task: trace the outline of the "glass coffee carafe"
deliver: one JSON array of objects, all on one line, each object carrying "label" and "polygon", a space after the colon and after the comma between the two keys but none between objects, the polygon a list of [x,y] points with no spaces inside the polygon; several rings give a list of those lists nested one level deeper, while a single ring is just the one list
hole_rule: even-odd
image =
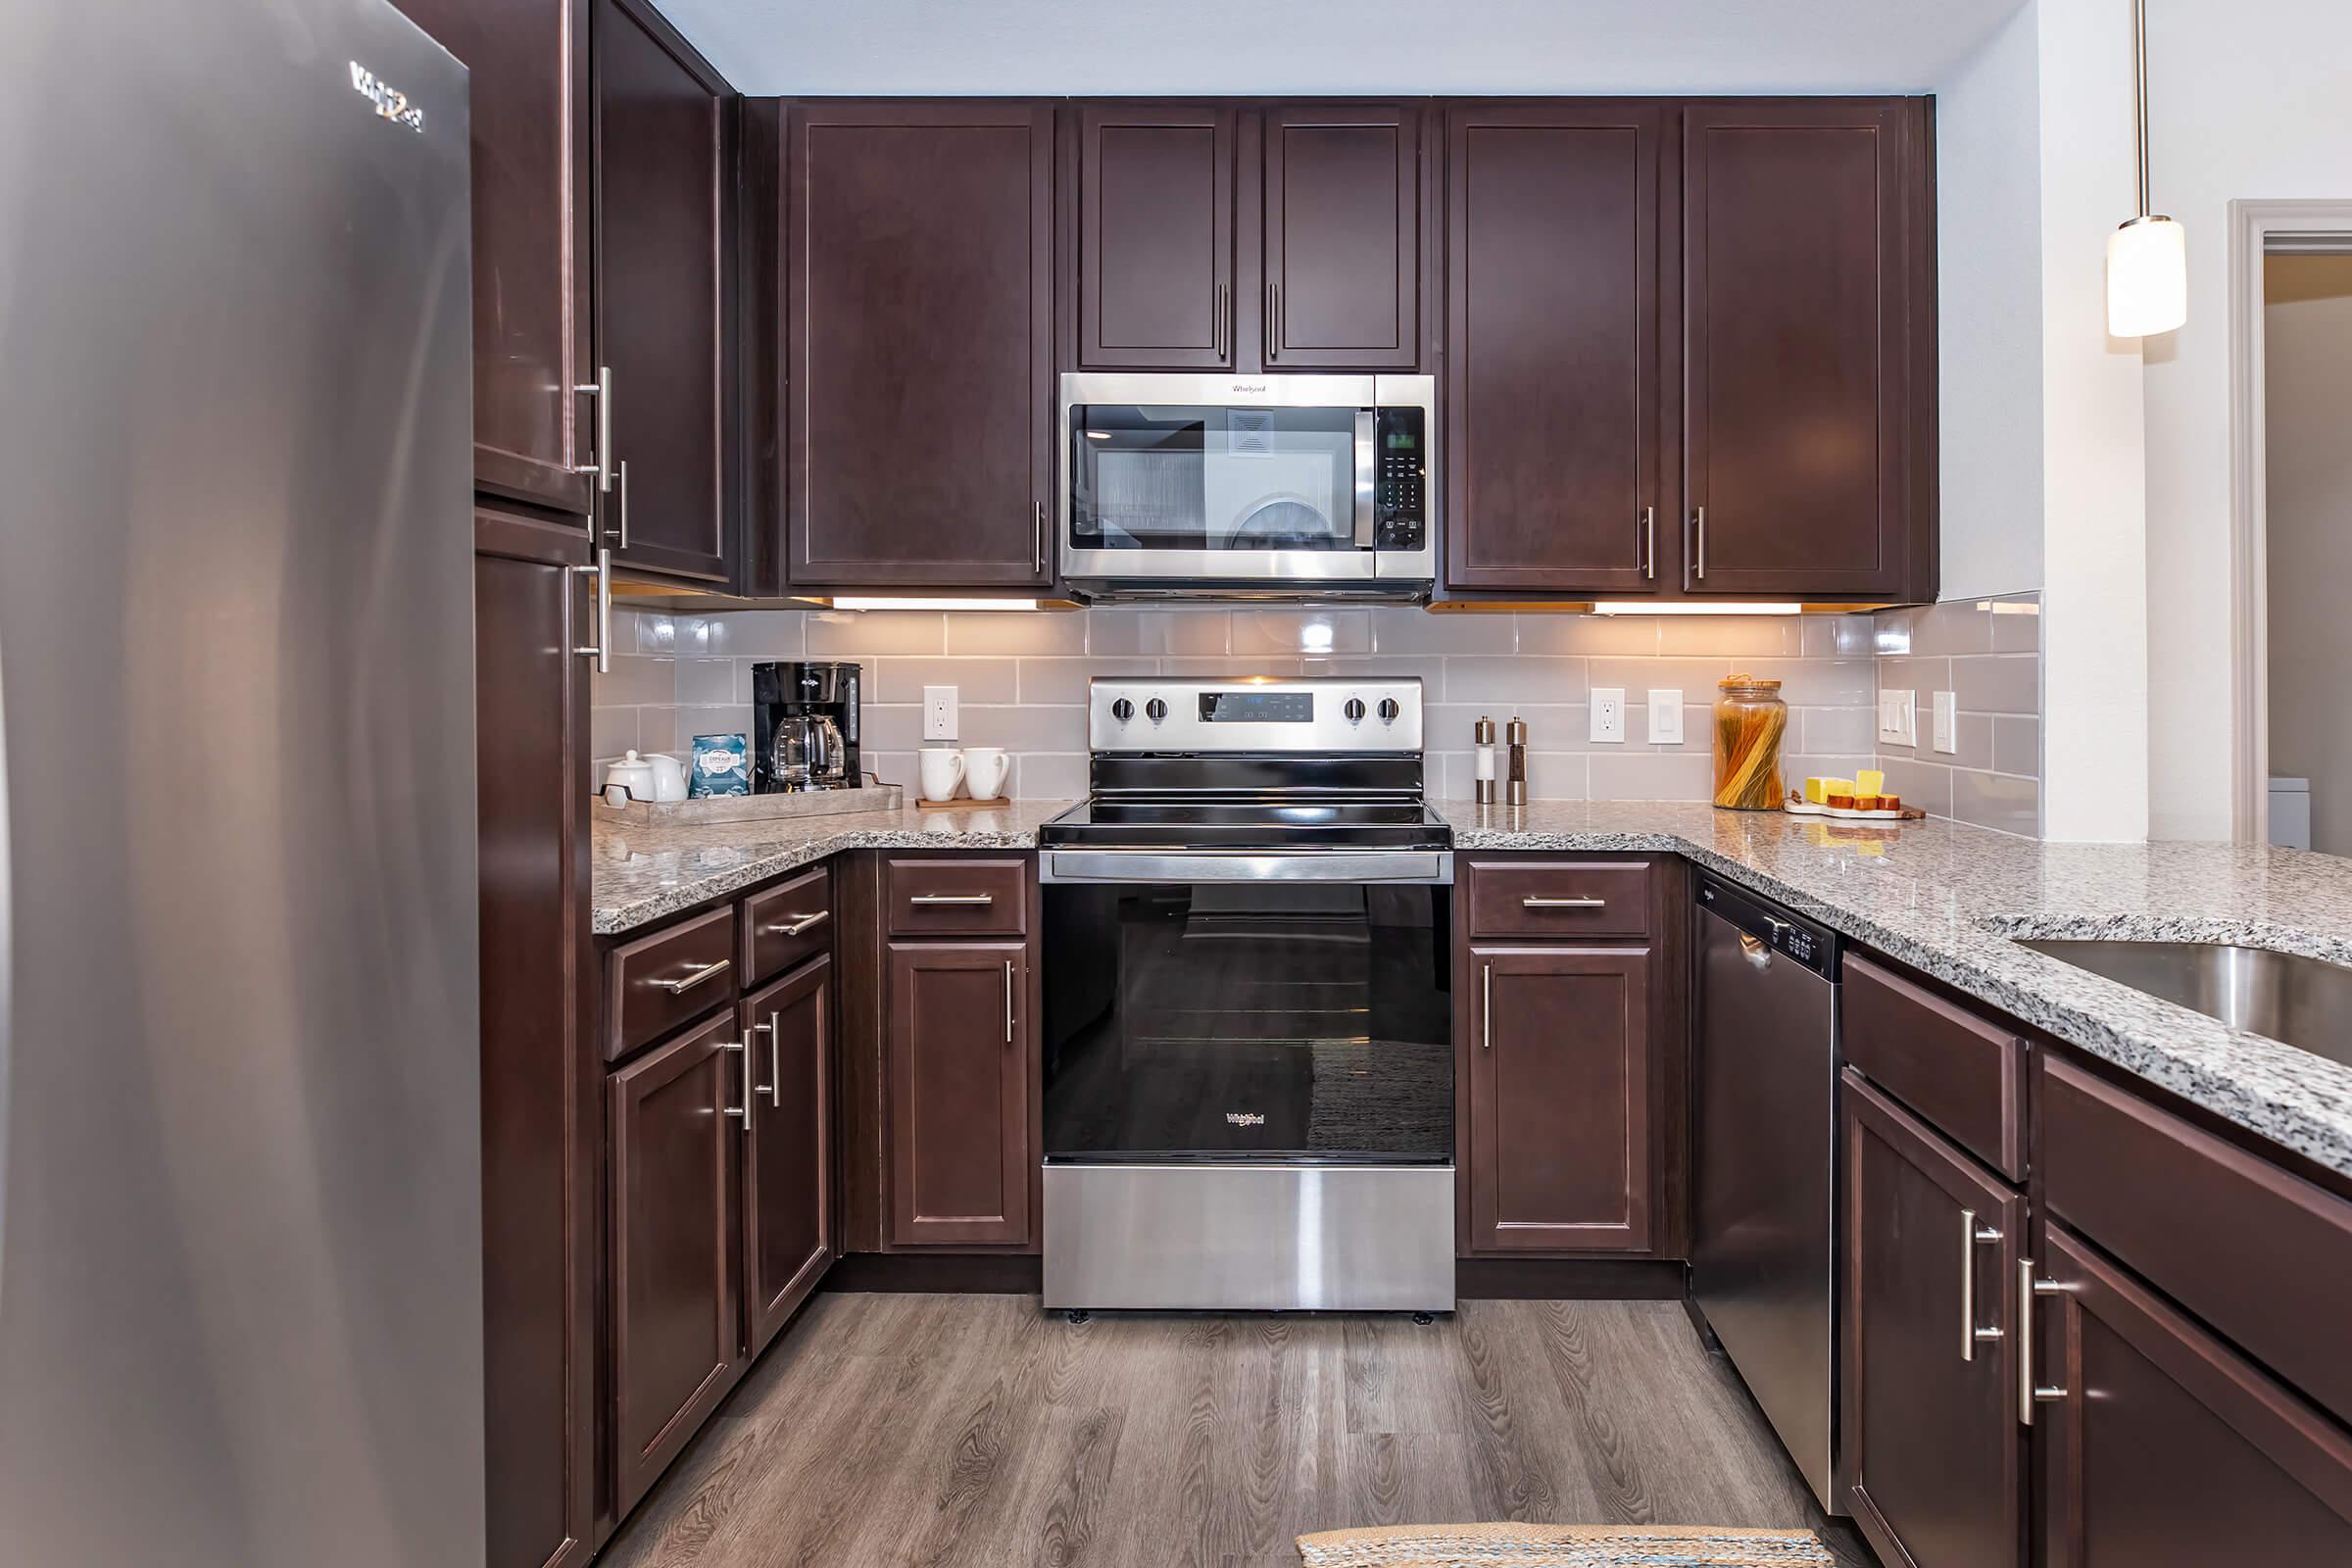
[{"label": "glass coffee carafe", "polygon": [[776,722],[770,760],[772,776],[788,789],[836,788],[848,784],[845,741],[840,727],[829,714],[811,713],[780,716]]}]

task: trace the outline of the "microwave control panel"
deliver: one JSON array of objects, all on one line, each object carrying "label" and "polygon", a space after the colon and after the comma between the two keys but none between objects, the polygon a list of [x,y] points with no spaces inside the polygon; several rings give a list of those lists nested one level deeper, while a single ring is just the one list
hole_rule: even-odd
[{"label": "microwave control panel", "polygon": [[1419,550],[1428,542],[1428,450],[1425,410],[1415,407],[1383,407],[1377,410],[1375,516],[1377,548],[1385,550]]}]

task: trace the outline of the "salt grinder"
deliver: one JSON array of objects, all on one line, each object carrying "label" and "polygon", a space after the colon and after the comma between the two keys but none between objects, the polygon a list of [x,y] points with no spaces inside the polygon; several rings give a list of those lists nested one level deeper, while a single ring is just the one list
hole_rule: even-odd
[{"label": "salt grinder", "polygon": [[1492,805],[1495,798],[1495,755],[1496,728],[1491,717],[1482,714],[1476,721],[1474,728],[1475,758],[1475,800],[1480,805]]}]

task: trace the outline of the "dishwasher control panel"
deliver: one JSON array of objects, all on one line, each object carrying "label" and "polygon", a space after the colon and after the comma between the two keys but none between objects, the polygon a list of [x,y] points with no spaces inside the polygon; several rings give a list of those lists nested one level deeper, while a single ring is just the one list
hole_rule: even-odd
[{"label": "dishwasher control panel", "polygon": [[1840,944],[1833,932],[1764,900],[1708,878],[1701,878],[1698,890],[1699,906],[1716,914],[1751,938],[1808,969],[1834,981],[1838,977]]}]

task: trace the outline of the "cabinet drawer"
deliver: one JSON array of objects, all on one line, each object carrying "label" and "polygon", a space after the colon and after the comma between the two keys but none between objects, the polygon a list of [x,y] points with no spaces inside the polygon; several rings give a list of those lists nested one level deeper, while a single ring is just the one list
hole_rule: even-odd
[{"label": "cabinet drawer", "polygon": [[2352,1204],[2113,1085],[2044,1053],[2039,1077],[2042,1176],[2047,1206],[2058,1216],[2340,1418],[2352,1421],[2352,1359],[2342,1352],[2342,1325],[2352,1320]]},{"label": "cabinet drawer", "polygon": [[1026,861],[1020,858],[892,858],[886,862],[886,900],[889,933],[894,936],[1022,935],[1027,927]]},{"label": "cabinet drawer", "polygon": [[2015,1181],[2026,1175],[2024,1097],[2025,1044],[2015,1033],[1851,953],[1844,961],[1840,1008],[1845,1061],[1967,1151]]},{"label": "cabinet drawer", "polygon": [[1475,860],[1470,863],[1470,939],[1630,939],[1649,936],[1652,928],[1652,867],[1647,860],[1601,859],[1562,860]]},{"label": "cabinet drawer", "polygon": [[754,986],[829,948],[832,920],[830,869],[820,867],[781,885],[746,898],[742,904],[739,963],[744,987]]},{"label": "cabinet drawer", "polygon": [[733,1000],[737,990],[736,910],[730,906],[662,929],[611,950],[607,962],[607,1000],[604,1053],[606,1060],[616,1059],[717,1004]]}]

